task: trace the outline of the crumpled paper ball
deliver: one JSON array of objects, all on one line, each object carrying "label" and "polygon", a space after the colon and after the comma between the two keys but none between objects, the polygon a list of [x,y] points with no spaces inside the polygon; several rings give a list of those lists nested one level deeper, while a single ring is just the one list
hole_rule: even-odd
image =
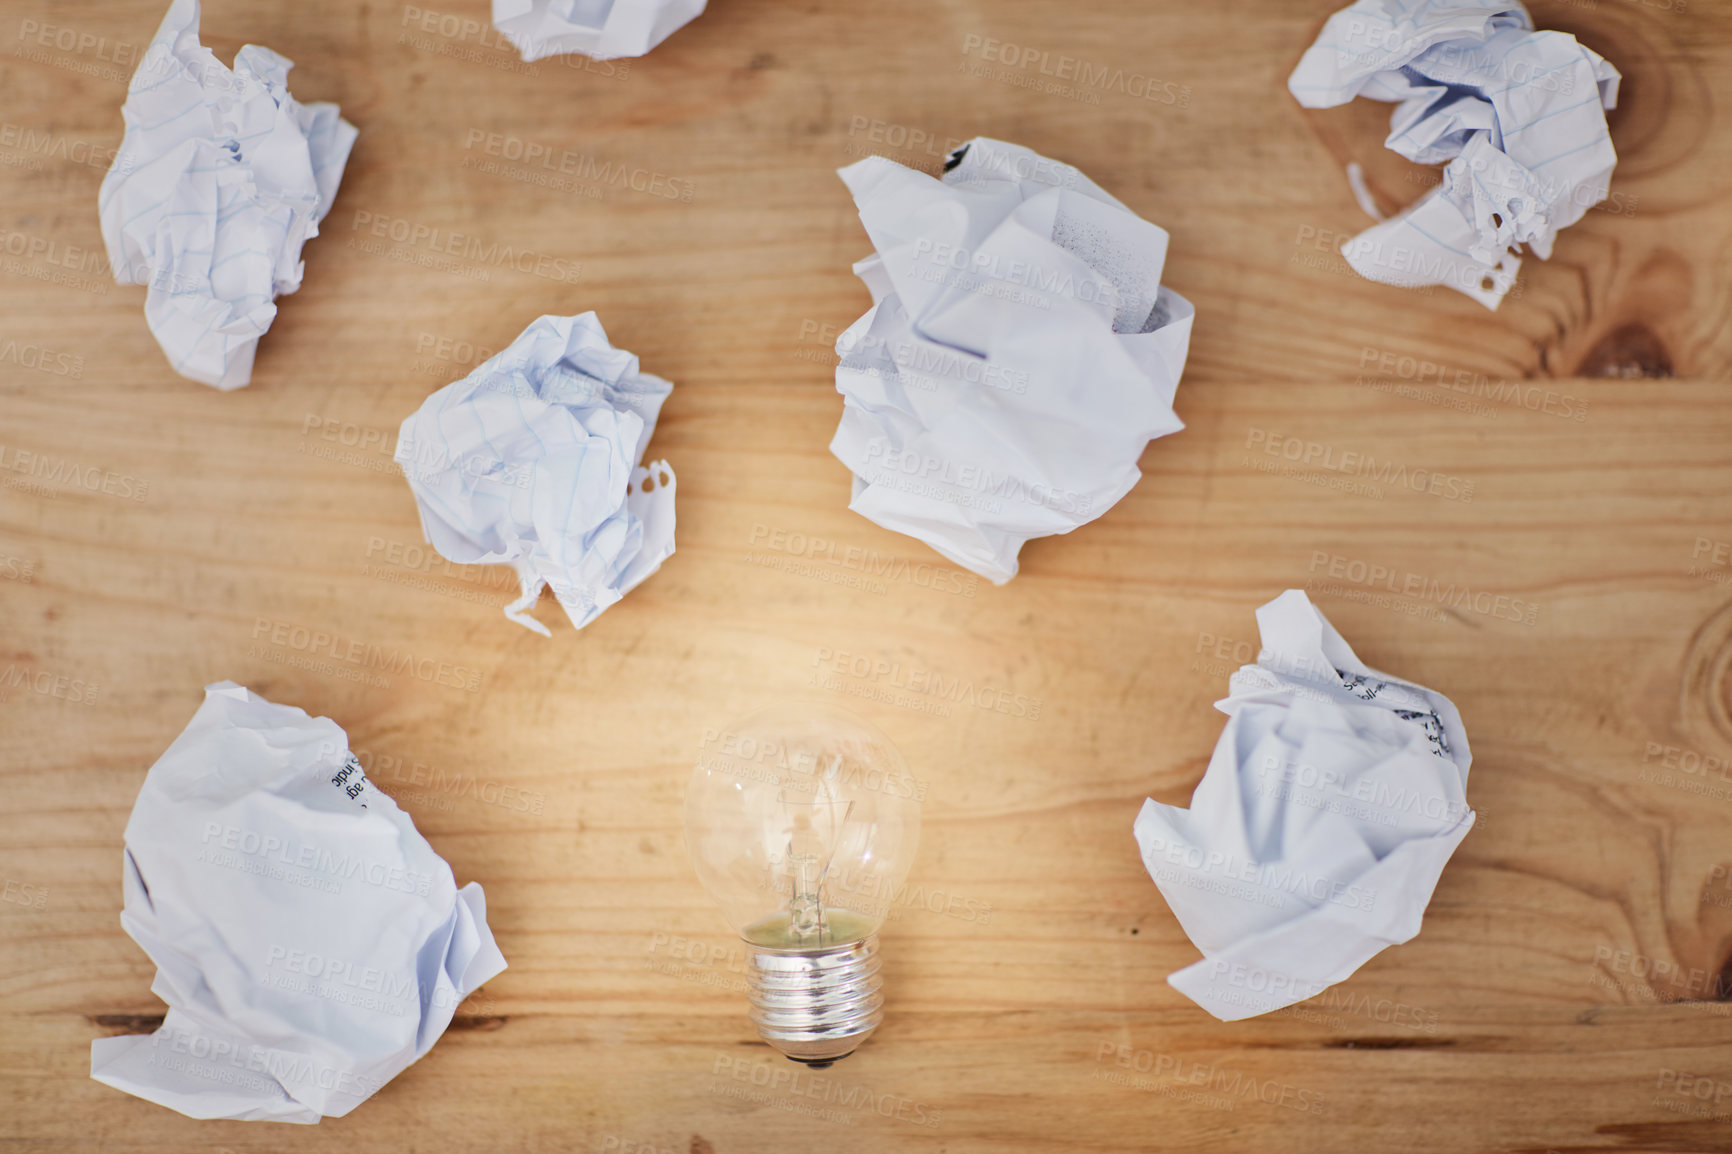
[{"label": "crumpled paper ball", "polygon": [[665,460],[639,466],[672,383],[640,370],[637,356],[612,347],[594,311],[573,317],[544,316],[470,375],[435,392],[402,424],[395,454],[415,494],[425,539],[446,559],[460,564],[512,564],[520,577],[521,597],[505,609],[506,617],[545,636],[551,631],[529,614],[544,587],[550,587],[576,627],[582,628],[653,572],[674,552],[676,478]]},{"label": "crumpled paper ball", "polygon": [[1381,950],[1415,937],[1443,867],[1475,820],[1464,794],[1471,757],[1459,712],[1442,694],[1367,668],[1301,590],[1289,590],[1256,612],[1263,645],[1256,664],[1243,667],[1231,677],[1229,696],[1216,706],[1230,717],[1188,810],[1147,800],[1133,827],[1145,865],[1203,959],[1168,976],[1169,983],[1221,1020],[1239,1020],[1301,1001],[1344,979]]},{"label": "crumpled paper ball", "polygon": [[517,47],[526,63],[559,54],[577,53],[599,60],[645,55],[674,32],[704,12],[707,0],[493,0],[492,20],[502,35]]},{"label": "crumpled paper ball", "polygon": [[1620,75],[1616,68],[1565,32],[1538,31],[1520,0],[1361,0],[1332,15],[1289,79],[1289,91],[1306,108],[1334,107],[1360,96],[1396,103],[1386,147],[1419,164],[1446,164],[1440,184],[1402,212],[1384,221],[1350,167],[1360,201],[1381,222],[1342,245],[1342,253],[1357,272],[1371,280],[1399,286],[1445,285],[1495,310],[1516,279],[1521,245],[1548,260],[1556,234],[1606,198],[1616,159],[1604,113],[1617,104]]},{"label": "crumpled paper ball", "polygon": [[884,527],[916,537],[952,561],[1001,585],[1016,574],[1020,547],[1034,537],[1068,532],[1104,513],[1138,482],[1138,459],[1150,440],[1183,428],[1171,405],[1187,354],[1194,308],[1160,283],[1169,237],[1071,167],[1015,145],[978,137],[951,154],[941,180],[874,156],[840,170],[876,252],[853,267],[873,295],[873,307],[838,338],[836,384],[846,404],[831,450],[854,473],[851,508]]},{"label": "crumpled paper ball", "polygon": [[293,62],[267,49],[249,44],[238,52],[232,72],[199,42],[199,0],[174,0],[134,76],[122,111],[127,131],[98,195],[103,238],[118,283],[148,285],[145,311],[148,325],[177,373],[226,391],[249,384],[257,344],[276,316],[275,296],[296,292],[302,281],[301,251],[331,207],[357,132],[331,103],[301,105],[290,96],[285,81]]},{"label": "crumpled paper ball", "polygon": [[371,785],[337,723],[275,704],[227,680],[207,686],[202,707],[145,777],[125,832],[122,926],[158,967],[151,990],[170,1007],[154,1034],[99,1038],[91,1043],[91,1074],[96,1080],[193,1117],[309,1123],[347,1114],[435,1045],[464,997],[507,967],[487,924],[484,893],[476,882],[457,889],[452,871],[390,797]]}]

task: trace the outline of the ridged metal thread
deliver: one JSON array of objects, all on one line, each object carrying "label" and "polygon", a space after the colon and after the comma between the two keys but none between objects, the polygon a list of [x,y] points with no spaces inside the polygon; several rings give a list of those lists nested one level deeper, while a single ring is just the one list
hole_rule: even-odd
[{"label": "ridged metal thread", "polygon": [[869,1037],[882,1020],[883,995],[877,939],[875,935],[845,945],[806,952],[768,949],[748,943],[746,970],[751,1018],[763,1038],[789,1058],[813,1065],[824,1066],[852,1052]]}]

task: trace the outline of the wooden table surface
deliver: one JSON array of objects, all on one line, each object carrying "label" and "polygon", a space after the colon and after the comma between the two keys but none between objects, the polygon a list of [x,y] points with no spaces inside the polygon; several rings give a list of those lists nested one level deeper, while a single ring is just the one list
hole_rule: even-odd
[{"label": "wooden table surface", "polygon": [[[1386,210],[1415,199],[1435,176],[1384,151],[1385,105],[1303,112],[1283,84],[1332,0],[891,0],[875,5],[728,0],[625,69],[558,58],[527,67],[489,33],[485,3],[207,3],[202,35],[224,60],[250,41],[290,56],[298,99],[337,101],[361,135],[299,293],[282,299],[249,388],[225,395],[173,375],[142,320],[143,290],[109,282],[94,208],[129,74],[167,6],[162,0],[0,3],[0,711],[0,1151],[947,1151],[1732,1151],[1732,577],[1732,153],[1714,109],[1732,106],[1732,8],[1722,0],[1543,0],[1537,22],[1574,33],[1624,70],[1612,201],[1568,230],[1495,315],[1448,291],[1408,292],[1359,280],[1333,249],[1364,224],[1341,171],[1356,158]],[[151,963],[119,927],[122,830],[146,770],[221,678],[334,720],[463,881],[480,880],[509,969],[469,999],[433,1051],[349,1116],[311,1127],[191,1120],[88,1079],[89,1040],[156,1026]],[[935,172],[948,143],[983,133],[1071,162],[1173,236],[1165,280],[1198,308],[1178,409],[1189,428],[1147,450],[1142,484],[1096,523],[1028,546],[1009,586],[929,576],[929,550],[847,511],[848,473],[826,450],[839,414],[832,341],[869,303],[848,265],[870,249],[835,168],[872,151]],[[1218,736],[1228,673],[1255,650],[1254,607],[1303,586],[1368,662],[1452,696],[1477,753],[1468,793],[1481,818],[1443,875],[1420,935],[1299,1008],[1219,1024],[1163,981],[1197,956],[1141,865],[1130,826],[1144,796],[1185,804]],[[880,1034],[816,1083],[757,1041],[746,1021],[739,948],[695,879],[681,840],[681,799],[703,729],[801,695],[848,707],[889,731],[928,788],[921,857],[883,937],[890,1002]],[[540,316],[592,310],[647,369],[677,382],[651,449],[679,470],[678,554],[581,634],[545,599],[549,641],[505,621],[509,573],[430,561],[391,449],[402,417]],[[1271,469],[1270,437],[1377,455],[1459,481],[1447,494],[1339,486]],[[411,651],[479,674],[474,690],[359,670],[305,651],[313,632]],[[893,692],[840,655],[881,659],[1023,698],[1023,715]],[[1109,79],[1080,89],[1048,77],[1068,55]],[[453,231],[478,238],[480,256],[435,253]]]}]

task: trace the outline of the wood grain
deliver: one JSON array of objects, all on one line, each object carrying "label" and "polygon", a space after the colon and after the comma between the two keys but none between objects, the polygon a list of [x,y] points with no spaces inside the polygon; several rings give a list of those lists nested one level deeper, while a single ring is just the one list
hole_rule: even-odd
[{"label": "wood grain", "polygon": [[[893,0],[875,6],[724,0],[622,76],[423,30],[400,3],[206,4],[203,37],[225,59],[250,40],[292,57],[298,98],[337,101],[362,135],[298,294],[282,300],[250,388],[227,396],[174,377],[142,322],[142,290],[107,284],[94,203],[126,85],[116,46],[148,43],[160,2],[1,2],[0,338],[78,357],[76,376],[27,368],[0,348],[0,444],[115,478],[111,495],[0,471],[0,662],[31,679],[0,699],[0,1149],[8,1151],[1081,1151],[1732,1151],[1732,1004],[1718,999],[1732,939],[1732,770],[1732,325],[1732,156],[1714,112],[1732,102],[1732,8],[1705,0],[1534,2],[1538,23],[1571,31],[1625,70],[1613,204],[1570,229],[1500,310],[1360,281],[1321,239],[1361,227],[1341,167],[1357,159],[1386,209],[1419,196],[1427,175],[1383,150],[1383,106],[1302,112],[1283,85],[1329,2]],[[347,1118],[307,1128],[191,1121],[88,1080],[89,1040],[153,1027],[152,966],[118,926],[120,836],[143,773],[222,677],[337,720],[460,878],[480,880],[510,969],[473,997],[433,1052]],[[1189,428],[1149,449],[1140,486],[1095,524],[1028,547],[1013,584],[922,583],[931,553],[846,511],[848,475],[825,449],[839,414],[829,344],[868,302],[847,266],[869,249],[834,168],[872,150],[932,171],[946,141],[987,133],[1071,162],[1173,234],[1166,281],[1197,304],[1196,339],[1177,405]],[[1141,798],[1187,799],[1223,722],[1210,706],[1255,642],[1254,607],[1303,585],[1368,662],[1451,695],[1477,753],[1469,796],[1482,818],[1445,873],[1421,935],[1310,1004],[1231,1026],[1211,1020],[1163,982],[1196,955],[1141,867],[1129,829]],[[679,804],[702,728],[797,694],[848,706],[890,731],[930,791],[914,886],[885,932],[890,1016],[868,1047],[813,1082],[756,1042],[745,1019],[737,951],[684,857]],[[507,623],[505,573],[424,562],[412,498],[388,458],[402,416],[541,314],[587,311],[675,387],[652,448],[680,472],[679,550],[660,573],[578,635],[544,602],[551,641]],[[1264,471],[1271,435],[1365,453],[1471,484],[1471,500]],[[379,684],[271,638],[277,624],[406,649],[478,673],[476,692],[395,674]],[[904,696],[832,668],[838,653],[864,654],[1021,696],[1024,716]],[[1040,69],[983,61],[987,38],[1158,80],[1156,100],[1107,89],[1042,91]],[[580,266],[575,282],[371,236],[379,219]],[[487,155],[491,133],[544,148],[555,170]],[[878,576],[833,559],[854,546],[890,567]],[[481,0],[444,0],[447,14],[488,23]],[[43,25],[107,39],[63,51]]]}]

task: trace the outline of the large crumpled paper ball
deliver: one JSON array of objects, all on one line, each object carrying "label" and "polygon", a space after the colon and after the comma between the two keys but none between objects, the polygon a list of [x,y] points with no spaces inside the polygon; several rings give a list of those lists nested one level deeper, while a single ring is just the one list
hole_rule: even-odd
[{"label": "large crumpled paper ball", "polygon": [[583,627],[657,569],[674,551],[676,478],[665,460],[639,466],[672,383],[640,370],[637,356],[611,346],[594,312],[572,317],[543,316],[474,372],[432,394],[402,425],[395,455],[414,492],[425,537],[446,559],[463,564],[510,563],[520,575],[521,597],[504,610],[508,618],[546,636],[551,632],[528,613],[544,587],[550,587],[576,627]]},{"label": "large crumpled paper ball", "polygon": [[265,699],[227,681],[207,686],[202,707],[144,779],[125,833],[123,927],[158,967],[151,990],[170,1006],[161,1027],[151,1034],[94,1039],[91,1045],[92,1078],[193,1117],[309,1123],[346,1114],[433,1047],[464,997],[507,967],[487,924],[484,893],[476,882],[457,888],[451,869],[391,799],[371,784],[337,723]]},{"label": "large crumpled paper ball", "polygon": [[1417,164],[1445,164],[1440,185],[1386,221],[1360,188],[1360,199],[1381,221],[1341,246],[1344,257],[1357,272],[1373,281],[1410,287],[1437,284],[1455,289],[1495,310],[1516,279],[1521,246],[1548,260],[1556,234],[1607,198],[1616,157],[1604,113],[1617,104],[1620,75],[1615,67],[1566,32],[1538,31],[1520,0],[1359,0],[1332,15],[1289,79],[1289,90],[1305,108],[1334,107],[1360,96],[1396,104],[1385,146]]},{"label": "large crumpled paper ball", "polygon": [[1160,282],[1169,237],[1071,167],[1018,146],[978,137],[952,154],[941,180],[873,156],[841,170],[876,252],[854,266],[875,304],[838,339],[836,382],[846,404],[831,450],[854,474],[851,508],[886,528],[917,537],[957,564],[1001,584],[1016,574],[1019,549],[1030,538],[1068,532],[1104,513],[1139,481],[1138,459],[1150,440],[1183,428],[1171,405],[1186,358],[1194,309]]},{"label": "large crumpled paper ball", "polygon": [[517,47],[526,63],[554,55],[576,53],[599,60],[643,56],[673,33],[704,12],[707,0],[493,0],[492,20],[503,36]]},{"label": "large crumpled paper ball", "polygon": [[331,103],[300,105],[285,86],[292,62],[265,48],[249,44],[238,52],[232,72],[199,42],[199,0],[174,0],[134,76],[122,111],[127,132],[99,192],[99,213],[109,260],[120,284],[148,284],[145,312],[149,326],[176,371],[189,378],[227,391],[249,384],[257,344],[276,316],[275,296],[296,292],[302,281],[301,251],[331,207],[357,131]]},{"label": "large crumpled paper ball", "polygon": [[1475,821],[1464,794],[1471,757],[1459,713],[1444,695],[1367,668],[1301,590],[1289,590],[1257,611],[1263,646],[1257,661],[1231,676],[1229,697],[1216,705],[1230,717],[1188,810],[1148,800],[1133,829],[1146,867],[1204,960],[1169,975],[1168,982],[1220,1019],[1238,1020],[1307,999],[1347,977],[1382,949],[1414,938],[1444,865]]}]

